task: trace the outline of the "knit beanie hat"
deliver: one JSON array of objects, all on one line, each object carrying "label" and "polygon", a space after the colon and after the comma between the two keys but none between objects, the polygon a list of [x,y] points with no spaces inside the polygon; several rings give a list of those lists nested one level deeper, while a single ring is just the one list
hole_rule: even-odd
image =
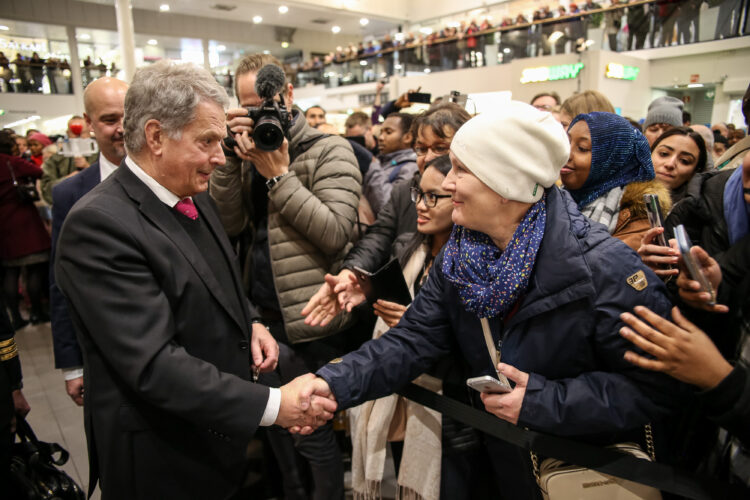
[{"label": "knit beanie hat", "polygon": [[52,142],[49,138],[49,137],[42,133],[38,132],[31,134],[28,138],[28,140],[35,140],[43,144],[44,147],[48,146],[52,144]]},{"label": "knit beanie hat", "polygon": [[583,186],[576,190],[568,191],[581,209],[613,188],[636,182],[652,180],[655,176],[649,144],[645,136],[631,125],[628,120],[615,114],[604,112],[594,112],[586,114],[580,114],[571,121],[570,128],[583,119],[589,127],[591,139],[591,165],[589,174]]},{"label": "knit beanie hat", "polygon": [[684,103],[679,99],[668,96],[661,96],[650,103],[643,127],[644,129],[653,124],[662,123],[668,124],[678,128],[683,125],[682,116]]},{"label": "knit beanie hat", "polygon": [[568,160],[570,148],[566,132],[550,113],[541,111],[528,104],[516,100],[501,107],[486,111],[467,121],[456,133],[451,143],[451,152],[481,181],[504,198],[527,203],[534,203],[542,197],[545,188],[551,187],[558,178],[561,168]]}]

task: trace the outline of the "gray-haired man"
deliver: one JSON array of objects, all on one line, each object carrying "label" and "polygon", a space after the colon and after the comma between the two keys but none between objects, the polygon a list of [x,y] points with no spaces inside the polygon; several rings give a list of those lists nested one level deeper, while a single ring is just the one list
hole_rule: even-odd
[{"label": "gray-haired man", "polygon": [[55,267],[58,284],[69,301],[71,315],[80,338],[86,375],[84,409],[91,470],[90,489],[99,478],[104,498],[224,498],[241,482],[246,447],[258,425],[316,426],[331,417],[336,405],[324,398],[302,401],[296,396],[303,377],[275,390],[251,382],[252,365],[257,372],[275,368],[279,348],[264,326],[252,322],[259,317],[242,293],[234,254],[206,191],[212,170],[225,162],[220,143],[225,134],[226,93],[206,70],[190,65],[176,65],[165,62],[138,70],[125,98],[124,138],[128,156],[121,168],[79,201],[69,214],[61,230]]}]

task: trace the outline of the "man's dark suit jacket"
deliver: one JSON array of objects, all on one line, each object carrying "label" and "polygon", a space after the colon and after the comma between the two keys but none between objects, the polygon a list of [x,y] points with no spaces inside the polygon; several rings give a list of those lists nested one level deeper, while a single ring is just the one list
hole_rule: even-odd
[{"label": "man's dark suit jacket", "polygon": [[[257,315],[243,296],[235,257],[212,201],[205,192],[192,198],[231,265],[232,283],[219,283],[205,259],[174,214],[125,165],[79,201],[68,215],[60,233],[55,265],[56,282],[68,300],[71,317],[79,335],[86,374],[84,381],[84,415],[91,470],[91,488],[99,476],[104,499],[156,498],[225,498],[241,475],[246,447],[261,419],[268,400],[269,388],[251,382],[249,342],[252,318]],[[229,307],[231,293],[246,307]]]},{"label": "man's dark suit jacket", "polygon": [[68,213],[75,203],[100,183],[100,166],[98,160],[78,174],[57,184],[52,190],[53,203],[52,208],[52,244],[49,279],[50,287],[50,312],[55,362],[55,367],[61,369],[73,368],[83,366],[83,361],[73,325],[63,296],[56,284],[54,269],[54,258],[61,227]]}]

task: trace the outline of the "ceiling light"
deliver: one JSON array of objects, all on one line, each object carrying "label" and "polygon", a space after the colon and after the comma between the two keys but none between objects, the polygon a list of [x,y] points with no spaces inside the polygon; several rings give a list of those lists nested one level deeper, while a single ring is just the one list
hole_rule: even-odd
[{"label": "ceiling light", "polygon": [[264,49],[263,54],[269,55],[270,53],[270,51],[269,50],[265,50]]},{"label": "ceiling light", "polygon": [[4,25],[0,25],[0,31],[7,31],[11,29],[8,26]]},{"label": "ceiling light", "polygon": [[425,35],[429,35],[433,32],[432,28],[426,27],[419,29],[419,32]]},{"label": "ceiling light", "polygon": [[509,48],[504,48],[503,51],[504,53],[509,54],[511,51],[511,49]]},{"label": "ceiling light", "polygon": [[360,25],[363,26],[367,26],[365,25],[369,24],[369,19],[365,18],[361,18],[359,21]]},{"label": "ceiling light", "polygon": [[333,25],[331,29],[332,33],[336,34],[340,32],[341,31],[341,27],[337,25]]},{"label": "ceiling light", "polygon": [[281,42],[281,47],[286,49],[287,48],[289,47],[289,42],[285,41]]},{"label": "ceiling light", "polygon": [[365,60],[360,60],[359,64],[362,66],[366,66],[367,65],[367,61]]},{"label": "ceiling light", "polygon": [[90,35],[86,33],[83,33],[77,36],[77,38],[81,40],[88,40],[92,37]]},{"label": "ceiling light", "polygon": [[170,6],[167,4],[161,4],[159,8],[160,11],[163,12],[169,12],[170,10]]},{"label": "ceiling light", "polygon": [[258,24],[262,22],[263,20],[263,18],[261,16],[257,15],[252,18],[253,23]]},{"label": "ceiling light", "polygon": [[147,43],[150,45],[154,46],[158,45],[158,41],[154,39],[149,39]]},{"label": "ceiling light", "polygon": [[283,15],[284,13],[285,15],[288,11],[289,10],[287,6],[283,5],[278,7],[278,12]]},{"label": "ceiling light", "polygon": [[687,85],[687,88],[700,88],[704,86],[703,84],[699,83],[692,83]]},{"label": "ceiling light", "polygon": [[224,45],[219,45],[216,47],[219,52],[222,52],[227,50],[227,47]]}]

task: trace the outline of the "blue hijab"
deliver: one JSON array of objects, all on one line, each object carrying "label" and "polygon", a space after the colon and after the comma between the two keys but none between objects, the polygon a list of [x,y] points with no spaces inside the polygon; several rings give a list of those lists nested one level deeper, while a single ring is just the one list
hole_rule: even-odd
[{"label": "blue hijab", "polygon": [[644,135],[638,131],[624,118],[615,114],[604,112],[594,112],[586,114],[580,114],[573,119],[568,130],[583,119],[588,125],[591,137],[591,169],[584,185],[578,190],[568,190],[580,209],[614,188],[636,182],[653,180],[655,176],[649,144]]},{"label": "blue hijab", "polygon": [[740,239],[750,232],[750,206],[745,202],[742,175],[743,168],[740,165],[730,177],[725,185],[723,200],[724,217],[727,224],[728,236],[730,245],[733,245]]}]

